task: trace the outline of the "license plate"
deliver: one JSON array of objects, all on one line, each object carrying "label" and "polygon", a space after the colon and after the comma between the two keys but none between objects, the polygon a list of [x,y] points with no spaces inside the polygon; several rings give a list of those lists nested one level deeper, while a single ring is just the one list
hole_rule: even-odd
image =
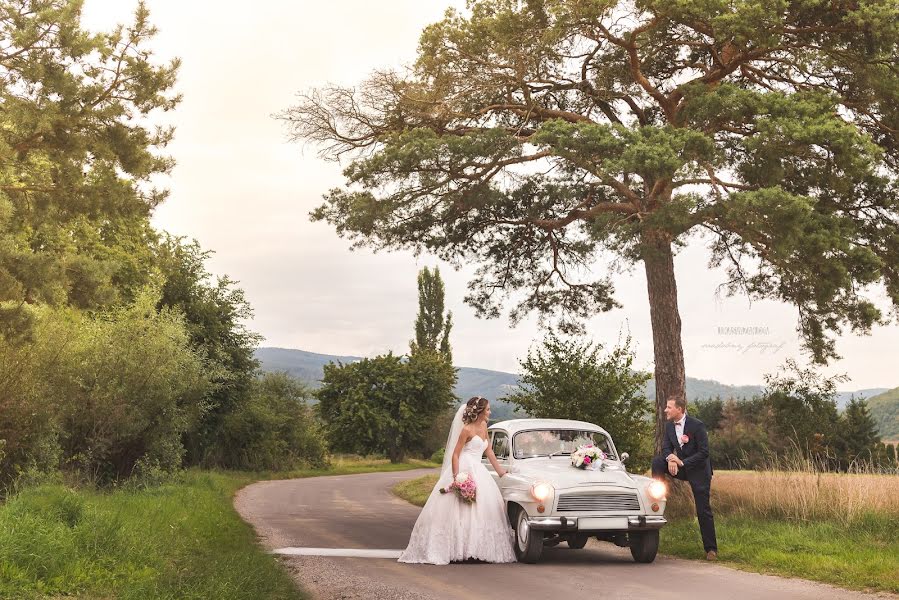
[{"label": "license plate", "polygon": [[624,530],[628,529],[628,521],[626,517],[582,517],[578,519],[578,529],[591,530],[601,530],[605,529],[614,530]]}]

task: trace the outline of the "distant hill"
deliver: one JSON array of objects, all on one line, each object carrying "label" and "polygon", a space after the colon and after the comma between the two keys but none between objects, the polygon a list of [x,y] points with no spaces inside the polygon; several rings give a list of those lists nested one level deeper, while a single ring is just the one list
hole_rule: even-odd
[{"label": "distant hill", "polygon": [[[352,363],[362,357],[326,355],[293,349],[263,347],[256,350],[256,358],[260,360],[264,371],[285,371],[317,388],[323,373],[322,367],[330,362]],[[519,378],[518,374],[467,367],[459,367],[457,384],[454,390],[457,396],[464,399],[480,394],[494,401],[493,418],[499,420],[513,416],[514,408],[500,399],[516,389]],[[686,389],[688,400],[702,399],[719,396],[723,399],[732,398],[749,398],[762,392],[764,386],[754,385],[733,386],[710,380],[686,377]],[[849,392],[839,392],[837,399],[838,406],[845,406],[851,397],[868,397],[885,392],[887,387]],[[646,385],[646,395],[650,398],[655,398],[655,382],[652,378]]]},{"label": "distant hill", "polygon": [[[721,383],[714,380],[698,379],[686,377],[685,383],[687,399],[692,400],[714,398],[719,396],[723,399],[734,398],[750,398],[763,392],[763,386],[755,385],[749,385],[735,386]],[[648,381],[646,385],[646,395],[651,398],[655,398],[655,382],[654,378]]]},{"label": "distant hill", "polygon": [[[355,356],[338,356],[314,353],[301,350],[266,347],[256,349],[256,358],[260,360],[264,371],[284,371],[317,387],[322,377],[323,372],[322,367],[330,362],[350,363],[362,359]],[[511,392],[518,385],[519,375],[510,373],[469,367],[459,367],[459,377],[455,391],[460,398],[468,398],[475,395],[481,395],[493,400],[501,398]],[[762,391],[762,386],[734,386],[723,384],[713,380],[704,380],[687,377],[686,382],[688,400],[720,396],[724,398],[747,398]],[[655,383],[652,379],[647,383],[646,392],[648,397],[655,397]]]},{"label": "distant hill", "polygon": [[[339,361],[345,364],[361,360],[361,357],[349,356],[337,356],[321,354],[292,349],[261,347],[256,350],[255,356],[261,362],[263,371],[285,371],[291,375],[315,387],[319,387],[323,372],[323,366],[331,362]],[[459,367],[457,384],[454,390],[457,396],[464,399],[479,395],[495,401],[508,394],[518,384],[518,376],[514,374],[468,367]],[[501,401],[492,403],[492,418],[497,421],[514,416],[514,408],[507,403]]]},{"label": "distant hill", "polygon": [[[706,380],[687,377],[686,381],[687,395],[688,399],[700,399],[713,398],[719,396],[723,399],[730,398],[749,398],[762,393],[764,386],[758,385],[750,385],[734,386],[720,383],[714,380]],[[889,388],[871,388],[861,390],[837,392],[835,398],[837,406],[842,410],[852,398],[861,399],[868,399],[889,390]],[[647,385],[647,392],[651,398],[655,396],[655,385],[654,380],[650,380]]]},{"label": "distant hill", "polygon": [[899,387],[897,387],[875,396],[868,399],[868,404],[870,411],[876,422],[881,436],[885,440],[899,440]]},{"label": "distant hill", "polygon": [[260,347],[255,350],[255,357],[261,362],[263,370],[269,372],[284,371],[293,376],[317,387],[323,376],[323,366],[331,362],[341,362],[345,364],[361,360],[361,357],[347,356],[338,356],[314,353],[300,350],[269,347]]},{"label": "distant hill", "polygon": [[836,398],[837,404],[840,408],[844,408],[852,398],[869,400],[873,397],[883,393],[889,391],[889,388],[872,388],[849,392],[838,392]]}]

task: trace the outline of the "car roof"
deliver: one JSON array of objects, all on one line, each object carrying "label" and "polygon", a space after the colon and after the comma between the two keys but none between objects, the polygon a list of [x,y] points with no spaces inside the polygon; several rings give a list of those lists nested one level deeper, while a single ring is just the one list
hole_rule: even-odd
[{"label": "car roof", "polygon": [[579,429],[599,432],[609,435],[604,429],[595,424],[583,421],[564,419],[534,418],[528,418],[526,419],[515,419],[498,422],[490,426],[487,430],[505,430],[511,435],[524,430],[545,429]]}]

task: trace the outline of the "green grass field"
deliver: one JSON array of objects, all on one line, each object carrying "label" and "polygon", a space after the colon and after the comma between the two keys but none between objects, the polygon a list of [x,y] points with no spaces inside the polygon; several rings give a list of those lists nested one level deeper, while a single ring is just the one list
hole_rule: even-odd
[{"label": "green grass field", "polygon": [[[847,525],[841,523],[785,520],[730,514],[716,514],[715,521],[720,553],[718,558],[722,564],[744,570],[808,579],[832,584],[847,588],[874,591],[899,592],[899,521],[895,515],[872,513]],[[704,554],[696,518],[678,516],[662,529],[660,553],[690,559],[704,559]],[[398,483],[392,490],[398,496],[418,506],[424,504],[438,477],[430,475]]]},{"label": "green grass field", "polygon": [[434,465],[415,461],[394,465],[382,460],[336,460],[329,469],[292,471],[287,473],[255,473],[190,470],[174,478],[170,483],[144,489],[119,489],[108,493],[49,484],[25,489],[0,506],[0,597],[18,600],[61,597],[119,599],[297,599],[306,597],[274,557],[257,545],[252,528],[240,519],[231,502],[236,490],[258,480],[403,470]]}]

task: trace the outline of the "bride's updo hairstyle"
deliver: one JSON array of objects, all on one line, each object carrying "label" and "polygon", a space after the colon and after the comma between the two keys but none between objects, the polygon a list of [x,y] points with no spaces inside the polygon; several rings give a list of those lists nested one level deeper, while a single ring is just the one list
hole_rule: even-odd
[{"label": "bride's updo hairstyle", "polygon": [[488,400],[484,397],[476,396],[469,399],[467,402],[466,408],[463,412],[462,419],[464,424],[469,424],[476,421],[480,415],[486,408],[488,404]]}]

